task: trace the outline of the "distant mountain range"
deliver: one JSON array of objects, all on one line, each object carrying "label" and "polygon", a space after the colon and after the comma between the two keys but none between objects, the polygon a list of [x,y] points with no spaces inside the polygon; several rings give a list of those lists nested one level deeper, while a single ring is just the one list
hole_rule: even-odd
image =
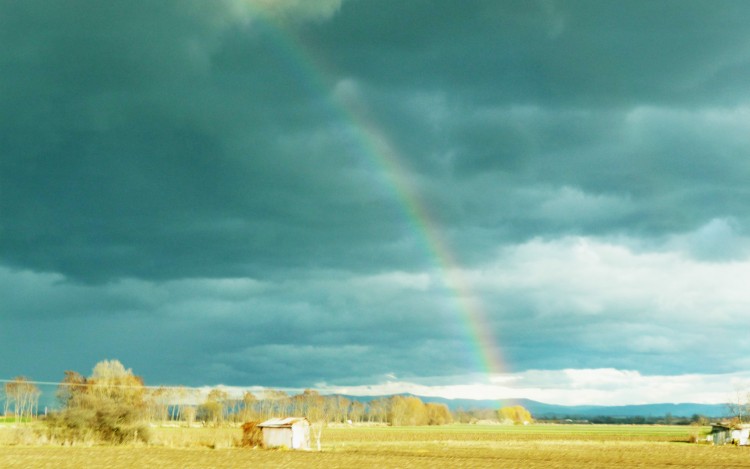
[{"label": "distant mountain range", "polygon": [[[615,406],[601,406],[587,405],[569,406],[548,404],[528,399],[481,400],[465,399],[449,399],[437,397],[416,396],[424,402],[430,402],[446,404],[453,411],[461,409],[465,410],[480,409],[498,409],[504,406],[520,405],[527,409],[536,418],[574,418],[611,417],[615,418],[642,417],[664,417],[668,415],[675,417],[690,417],[694,415],[698,415],[710,418],[718,418],[727,416],[729,412],[726,404],[669,403]],[[372,400],[390,396],[345,396],[346,398],[363,402],[368,402]]]}]

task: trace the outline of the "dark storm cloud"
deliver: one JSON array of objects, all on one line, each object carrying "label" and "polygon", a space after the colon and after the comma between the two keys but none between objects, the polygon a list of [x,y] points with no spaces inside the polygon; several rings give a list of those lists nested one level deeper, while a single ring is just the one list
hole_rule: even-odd
[{"label": "dark storm cloud", "polygon": [[[355,164],[334,136],[314,136],[322,131],[314,100],[270,47],[269,39],[249,27],[241,33],[213,27],[208,2],[144,5],[112,3],[84,9],[85,4],[7,5],[6,21],[10,24],[3,61],[10,72],[3,77],[4,128],[2,173],[3,257],[10,263],[97,281],[125,276],[160,277],[257,273],[275,266],[341,264],[340,256],[355,258],[381,249],[367,245],[401,236],[388,221],[394,218],[392,203],[368,194],[367,183],[346,172]],[[235,62],[247,68],[233,70]],[[235,43],[241,51],[231,55]]]},{"label": "dark storm cloud", "polygon": [[[431,284],[430,278],[408,274],[356,277],[333,272],[314,271],[275,283],[243,279],[196,279],[154,283],[130,280],[100,286],[70,284],[53,275],[2,270],[0,276],[6,313],[1,322],[9,340],[8,347],[17,355],[38,359],[36,378],[56,379],[63,369],[76,368],[86,372],[104,353],[121,359],[152,381],[199,385],[221,382],[238,385],[256,383],[272,386],[309,386],[316,382],[336,383],[341,380],[357,384],[391,373],[419,376],[461,372],[473,358],[460,344],[463,340],[447,294]],[[8,375],[21,372],[15,363],[9,361],[0,372]],[[53,349],[66,351],[42,360]],[[444,350],[454,350],[446,357]]]},{"label": "dark storm cloud", "polygon": [[[353,2],[345,4],[340,15],[308,36],[322,50],[333,49],[330,58],[342,74],[361,81],[363,94],[414,170],[430,175],[434,184],[427,199],[437,220],[460,231],[484,229],[492,239],[518,240],[533,235],[553,235],[559,232],[600,234],[630,232],[655,236],[695,229],[718,214],[748,221],[739,193],[745,193],[742,182],[750,175],[742,157],[749,150],[745,125],[735,123],[749,94],[739,83],[737,71],[748,66],[747,37],[740,25],[748,13],[741,3],[727,2],[717,9],[699,2],[618,3],[606,2],[478,2],[468,9],[464,2],[414,3],[402,7],[390,2]],[[583,191],[585,195],[612,200],[620,209],[594,217],[572,211],[550,218],[539,217],[537,194],[552,194],[565,187]],[[482,258],[484,243],[454,241],[466,260]]]},{"label": "dark storm cloud", "polygon": [[[359,170],[363,156],[333,130],[342,124],[287,62],[272,31],[263,23],[231,23],[225,4],[98,4],[89,8],[87,3],[5,4],[3,106],[3,256],[7,262],[98,281],[125,276],[149,277],[251,275],[281,267],[321,265],[379,269],[384,265],[416,266],[421,255],[388,248],[411,236],[408,246],[420,241],[403,229],[404,216],[394,195],[384,194],[377,177]],[[342,78],[351,77],[362,82],[362,93],[410,167],[433,178],[424,195],[438,222],[466,229],[502,225],[492,236],[517,239],[547,231],[623,230],[633,218],[578,221],[574,214],[567,222],[506,215],[525,202],[530,182],[544,192],[564,185],[607,197],[634,198],[645,207],[644,230],[693,229],[710,215],[696,203],[710,193],[729,206],[723,215],[744,218],[731,202],[748,169],[723,164],[748,149],[742,138],[716,156],[717,132],[710,132],[696,104],[722,105],[718,84],[701,92],[702,82],[723,77],[721,66],[739,66],[744,56],[729,52],[745,43],[736,27],[744,11],[704,8],[698,3],[625,5],[614,2],[578,3],[528,2],[513,4],[440,2],[436,5],[350,2],[332,20],[300,26],[313,45],[332,62]],[[698,211],[664,223],[669,203],[692,206]],[[483,200],[477,197],[475,176],[493,174]],[[689,104],[684,116],[648,106],[672,106],[680,89],[679,105]],[[420,105],[419,96],[442,96],[442,110]],[[694,193],[673,195],[675,186],[697,185]]]},{"label": "dark storm cloud", "polygon": [[719,9],[698,1],[673,1],[651,2],[581,1],[563,2],[539,0],[502,2],[418,1],[405,5],[396,1],[346,3],[334,21],[337,28],[326,28],[322,35],[325,47],[337,47],[336,62],[353,71],[362,70],[361,78],[386,83],[392,87],[444,88],[484,102],[519,104],[535,102],[547,105],[602,106],[631,106],[634,100],[655,104],[717,103],[734,105],[739,83],[735,72],[748,66],[746,52],[747,37],[742,28],[749,14],[741,1],[722,2]]},{"label": "dark storm cloud", "polygon": [[[1,328],[13,337],[8,347],[40,363],[39,342],[60,351],[37,373],[49,378],[69,367],[84,372],[100,359],[117,357],[152,381],[306,386],[316,382],[367,384],[387,376],[436,377],[474,371],[467,314],[458,307],[446,267],[437,261],[425,229],[438,233],[487,308],[487,326],[516,368],[630,367],[654,373],[706,371],[713,362],[695,351],[696,331],[710,328],[699,311],[713,304],[721,319],[739,313],[746,300],[730,301],[731,274],[741,277],[749,251],[746,181],[750,178],[747,73],[750,69],[750,10],[744,2],[486,1],[271,1],[176,1],[0,2],[0,267]],[[383,136],[401,160],[390,166],[373,150],[373,135]],[[580,272],[581,282],[569,285],[570,277],[546,277],[548,271]],[[683,303],[671,277],[698,294]],[[414,221],[413,194],[430,217]],[[595,241],[584,256],[575,245],[576,236]],[[685,365],[669,364],[669,354],[690,355]],[[692,317],[668,333],[680,310]],[[19,362],[0,371],[7,375],[25,372]],[[741,363],[724,356],[725,371]],[[722,319],[713,331],[719,334],[730,326]],[[591,267],[589,254],[607,261]],[[663,283],[665,291],[650,290],[650,284]],[[498,281],[510,275],[526,283]]]}]

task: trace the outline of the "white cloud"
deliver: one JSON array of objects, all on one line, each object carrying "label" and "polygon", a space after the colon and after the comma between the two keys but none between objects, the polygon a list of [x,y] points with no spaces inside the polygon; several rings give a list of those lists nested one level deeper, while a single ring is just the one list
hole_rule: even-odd
[{"label": "white cloud", "polygon": [[464,382],[468,384],[434,386],[405,381],[389,381],[376,385],[343,387],[329,386],[320,389],[327,393],[340,393],[352,395],[375,395],[405,393],[435,397],[491,400],[498,399],[527,398],[541,402],[560,405],[624,405],[658,403],[727,403],[738,389],[746,390],[750,388],[750,372],[710,375],[706,374],[664,375],[643,375],[636,370],[600,369],[531,370],[523,372],[497,375],[489,382],[477,382],[475,376],[455,376],[453,382]]},{"label": "white cloud", "polygon": [[354,287],[360,287],[396,290],[415,290],[424,291],[431,287],[433,282],[430,276],[426,273],[411,273],[398,271],[394,271],[368,276],[358,277],[354,277],[351,282]]},{"label": "white cloud", "polygon": [[[750,372],[743,372],[723,374],[643,375],[637,371],[608,368],[595,369],[529,370],[522,372],[493,375],[489,380],[472,375],[451,377],[450,381],[467,384],[443,385],[431,385],[428,379],[421,383],[398,380],[395,374],[387,375],[385,381],[377,384],[353,386],[334,386],[319,382],[314,388],[325,394],[343,394],[355,396],[372,396],[408,393],[425,397],[438,397],[452,399],[496,400],[526,398],[545,403],[559,405],[602,405],[607,406],[670,403],[690,403],[719,404],[730,402],[739,395],[744,396],[750,387]],[[250,391],[261,398],[268,389],[261,386],[242,387],[218,385],[234,396],[241,396],[244,391]],[[282,388],[291,395],[301,392],[302,388]],[[213,387],[207,386],[202,389],[205,394]]]},{"label": "white cloud", "polygon": [[[606,404],[675,401],[719,402],[750,377],[738,371],[750,367],[750,347],[737,330],[750,313],[750,293],[744,284],[750,276],[750,261],[710,262],[695,258],[673,238],[661,245],[662,251],[642,249],[635,240],[567,237],[556,239],[537,239],[500,249],[482,269],[417,272],[391,271],[369,276],[325,270],[275,283],[242,278],[176,280],[160,283],[128,279],[95,287],[70,283],[61,275],[0,268],[4,304],[11,315],[24,314],[46,317],[53,311],[73,316],[140,313],[151,317],[180,318],[179,325],[197,336],[204,324],[223,324],[243,330],[272,330],[274,323],[294,324],[297,334],[309,332],[318,342],[305,341],[285,355],[284,343],[266,345],[261,355],[284,363],[294,363],[300,355],[322,363],[333,363],[336,356],[361,357],[364,364],[371,356],[383,361],[381,369],[368,368],[370,375],[362,376],[354,369],[331,371],[324,366],[314,379],[342,381],[346,375],[358,383],[375,382],[388,371],[414,377],[407,382],[394,376],[379,384],[351,388],[345,392],[371,394],[398,392],[468,398],[502,398],[523,397],[558,404]],[[476,375],[436,378],[445,369],[434,367],[435,379],[420,375],[417,360],[390,357],[382,347],[414,339],[426,320],[436,327],[403,350],[417,357],[428,356],[419,347],[436,348],[430,340],[458,345],[444,356],[446,361],[461,362],[461,343],[472,339],[450,329],[459,326],[452,303],[438,280],[442,274],[471,284],[487,311],[488,327],[496,327],[498,347],[507,355],[508,369],[524,370],[513,359],[529,360],[522,367],[542,369],[482,377]],[[237,380],[248,380],[246,370],[267,369],[265,362],[254,368],[245,358],[247,345],[235,345],[212,355],[207,376],[227,375],[226,363],[240,367]],[[378,330],[390,334],[386,340],[365,345],[342,339],[344,332]],[[510,331],[503,343],[504,324],[511,324],[532,333],[515,337]],[[546,370],[573,364],[591,369]],[[717,222],[699,232],[722,228],[724,222]],[[714,371],[725,374],[680,374]]]},{"label": "white cloud", "polygon": [[675,320],[717,324],[729,321],[750,311],[750,291],[744,286],[750,273],[750,260],[722,263],[706,262],[693,258],[681,251],[639,251],[630,246],[638,244],[629,240],[611,241],[587,237],[567,237],[552,240],[534,239],[526,243],[502,248],[493,262],[479,270],[462,272],[480,292],[487,295],[504,294],[521,295],[540,312],[546,314],[613,314],[628,311],[640,316],[647,315],[657,323]]}]

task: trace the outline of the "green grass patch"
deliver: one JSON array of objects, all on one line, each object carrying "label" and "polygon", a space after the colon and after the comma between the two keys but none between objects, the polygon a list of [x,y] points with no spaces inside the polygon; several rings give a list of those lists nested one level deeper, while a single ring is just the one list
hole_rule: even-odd
[{"label": "green grass patch", "polygon": [[355,440],[361,441],[366,439],[395,441],[404,438],[412,440],[444,440],[465,441],[474,440],[497,441],[541,441],[564,440],[597,441],[652,441],[656,442],[689,441],[694,435],[705,435],[710,429],[709,427],[687,426],[635,425],[607,425],[585,424],[562,425],[554,424],[535,424],[523,426],[454,424],[442,426],[369,427],[333,428],[326,430],[324,438],[334,441]]},{"label": "green grass patch", "polygon": [[28,417],[24,417],[17,421],[15,417],[11,416],[3,416],[1,417],[0,418],[0,423],[16,423],[18,422],[23,423],[27,423],[33,421]]}]

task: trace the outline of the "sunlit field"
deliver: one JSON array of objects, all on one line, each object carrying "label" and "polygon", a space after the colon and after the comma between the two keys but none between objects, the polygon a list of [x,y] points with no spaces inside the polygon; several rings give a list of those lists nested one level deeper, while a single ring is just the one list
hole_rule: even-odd
[{"label": "sunlit field", "polygon": [[655,426],[555,425],[506,426],[452,425],[440,427],[353,427],[327,428],[323,434],[323,452],[246,449],[234,447],[240,436],[240,429],[180,428],[154,428],[151,445],[99,446],[60,446],[40,445],[33,441],[31,428],[15,429],[7,427],[1,429],[0,467],[60,467],[64,468],[95,467],[225,468],[242,467],[381,467],[425,468],[430,467],[575,468],[585,467],[598,468],[648,467],[657,468],[694,467],[750,467],[750,448],[728,446],[719,447],[688,442],[708,430],[701,427]]}]

